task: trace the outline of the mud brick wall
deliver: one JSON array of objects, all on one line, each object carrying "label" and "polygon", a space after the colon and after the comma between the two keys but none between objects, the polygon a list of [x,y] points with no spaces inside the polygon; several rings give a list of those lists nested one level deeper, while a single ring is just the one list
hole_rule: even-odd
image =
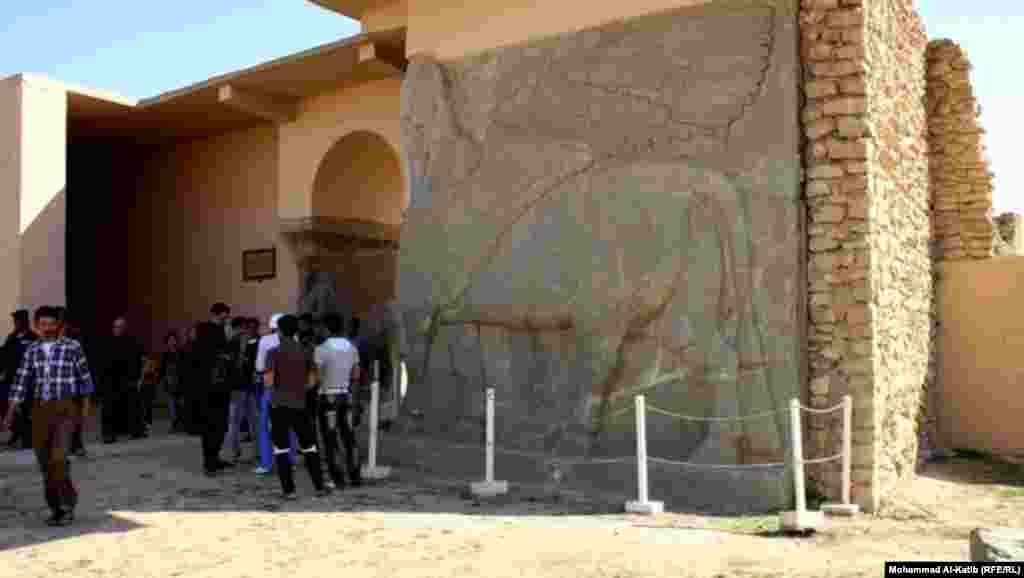
[{"label": "mud brick wall", "polygon": [[992,256],[994,224],[992,217],[992,175],[985,157],[982,136],[984,132],[978,121],[979,110],[969,79],[971,64],[962,48],[949,39],[930,41],[927,54],[927,95],[929,120],[931,180],[933,192],[936,257],[941,260],[985,259]]},{"label": "mud brick wall", "polygon": [[[1004,235],[1012,236],[1020,221],[1020,215],[1007,214],[997,223],[993,218],[993,176],[989,169],[982,140],[984,131],[979,122],[980,109],[974,96],[969,76],[971,65],[963,49],[949,39],[937,39],[928,44],[926,60],[930,180],[933,211],[933,258],[938,262],[988,259],[996,254],[1016,254],[1020,245],[1019,239],[1007,240]],[[939,449],[935,421],[938,399],[934,390],[927,398],[926,412],[921,421],[923,449],[922,456],[926,458],[932,449]],[[933,360],[937,370],[941,316],[937,300],[933,320],[932,338],[934,345]],[[933,278],[937,295],[940,290],[941,279],[938,275]]]},{"label": "mud brick wall", "polygon": [[[810,328],[809,332],[810,404],[816,408],[837,404],[847,392],[854,397],[853,499],[867,510],[877,510],[884,487],[913,470],[917,449],[916,425],[929,374],[932,295],[924,65],[927,39],[910,0],[802,0],[800,19],[804,68],[805,190],[809,206],[809,254]],[[840,414],[809,417],[808,457],[836,454],[840,448]],[[839,495],[839,474],[835,463],[808,471],[830,498]]]}]

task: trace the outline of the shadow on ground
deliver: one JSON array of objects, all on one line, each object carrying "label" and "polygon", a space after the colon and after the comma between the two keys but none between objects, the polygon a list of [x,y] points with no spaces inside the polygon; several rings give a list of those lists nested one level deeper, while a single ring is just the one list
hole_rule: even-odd
[{"label": "shadow on ground", "polygon": [[34,509],[0,509],[0,552],[34,544],[57,542],[91,534],[118,534],[133,531],[144,526],[125,517],[108,512],[84,512],[78,515],[73,525],[65,527],[50,527],[43,522],[49,512],[41,507]]},{"label": "shadow on ground", "polygon": [[366,482],[362,487],[341,489],[326,497],[317,497],[301,461],[295,469],[299,500],[282,501],[279,478],[251,473],[253,444],[246,444],[240,466],[209,479],[202,474],[199,438],[179,436],[176,444],[165,438],[94,448],[93,458],[72,461],[72,475],[81,493],[75,525],[67,528],[48,528],[43,522],[48,513],[44,505],[41,478],[36,468],[0,470],[10,487],[6,504],[0,505],[0,551],[87,534],[131,531],[145,527],[146,515],[160,512],[201,513],[353,513],[401,514],[401,524],[425,525],[472,525],[499,517],[560,517],[569,525],[582,516],[621,514],[623,504],[568,495],[550,488],[527,488],[514,485],[508,495],[482,500],[470,496],[467,485],[429,478],[412,470],[398,469],[387,480]]},{"label": "shadow on ground", "polygon": [[933,460],[919,468],[918,475],[942,481],[964,484],[994,485],[1009,486],[1020,489],[1024,493],[1024,464],[1012,462],[1007,459],[982,452],[966,450],[954,450],[950,456]]}]

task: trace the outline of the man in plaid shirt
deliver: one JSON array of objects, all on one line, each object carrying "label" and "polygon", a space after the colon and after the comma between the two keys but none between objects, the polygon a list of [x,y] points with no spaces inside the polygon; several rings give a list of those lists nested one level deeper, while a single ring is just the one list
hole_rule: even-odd
[{"label": "man in plaid shirt", "polygon": [[35,393],[32,411],[32,441],[37,460],[44,477],[46,500],[53,514],[46,522],[51,525],[68,525],[73,519],[78,496],[70,476],[70,464],[67,458],[66,444],[70,433],[88,410],[88,397],[94,393],[94,386],[85,355],[79,343],[73,340],[58,336],[59,327],[58,312],[52,307],[40,307],[34,315],[42,339],[34,343],[27,351],[10,393],[8,410],[0,429],[7,430],[12,422],[15,408],[23,402],[30,390]]}]

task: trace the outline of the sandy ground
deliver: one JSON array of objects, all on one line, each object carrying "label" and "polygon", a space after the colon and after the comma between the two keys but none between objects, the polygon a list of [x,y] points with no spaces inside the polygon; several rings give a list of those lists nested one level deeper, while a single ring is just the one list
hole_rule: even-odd
[{"label": "sandy ground", "polygon": [[879,576],[885,560],[967,559],[967,534],[978,525],[1022,525],[1024,492],[1011,484],[1023,481],[1017,469],[962,462],[935,465],[889,497],[881,515],[833,521],[810,539],[779,536],[774,518],[713,518],[684,514],[667,514],[652,518],[626,516],[613,511],[616,507],[516,488],[509,496],[482,504],[464,496],[464,484],[425,479],[401,470],[390,480],[316,499],[304,471],[297,472],[302,496],[297,502],[281,502],[276,478],[253,476],[248,466],[213,480],[200,476],[198,439],[192,438],[149,454],[96,457],[73,465],[83,495],[74,527],[49,529],[36,471],[0,472],[15,488],[15,504],[0,510],[0,577],[186,577],[367,576],[591,576],[614,577],[667,576]]}]

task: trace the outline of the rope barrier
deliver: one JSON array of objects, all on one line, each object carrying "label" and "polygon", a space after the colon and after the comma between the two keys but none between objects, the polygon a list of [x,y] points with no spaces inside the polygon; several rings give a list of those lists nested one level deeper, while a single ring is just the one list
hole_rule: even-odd
[{"label": "rope barrier", "polygon": [[627,406],[613,412],[608,415],[608,419],[613,419],[618,417],[624,414],[632,412],[634,408],[629,406]]},{"label": "rope barrier", "polygon": [[669,465],[710,469],[757,469],[787,467],[785,462],[757,464],[702,464],[690,462],[682,462],[651,456],[647,456],[649,461],[665,465]]},{"label": "rope barrier", "polygon": [[840,453],[832,456],[822,458],[810,459],[804,459],[802,464],[809,465],[825,463],[837,460],[842,459],[843,455],[844,454]]},{"label": "rope barrier", "polygon": [[813,414],[821,414],[834,412],[840,410],[844,408],[844,403],[840,403],[836,405],[828,408],[813,408],[800,404],[800,408],[803,410]]},{"label": "rope barrier", "polygon": [[[648,487],[648,468],[650,463],[663,466],[717,470],[773,470],[792,473],[797,523],[806,509],[805,480],[805,466],[842,460],[842,506],[850,507],[853,397],[846,395],[842,403],[826,408],[814,408],[803,405],[794,397],[785,408],[768,410],[741,416],[694,416],[646,405],[645,397],[641,394],[634,396],[634,408],[625,407],[603,413],[606,418],[618,418],[633,409],[635,413],[636,437],[636,456],[564,459],[556,457],[542,459],[546,467],[554,467],[556,477],[562,476],[558,468],[635,463],[637,470],[637,499],[626,503],[627,512],[651,514],[663,511],[663,502],[649,500]],[[790,429],[789,442],[792,446],[792,451],[783,462],[743,464],[713,463],[700,463],[667,459],[647,454],[647,438],[646,415],[647,411],[679,420],[703,422],[736,422],[772,417],[784,413],[789,415]],[[806,460],[803,453],[801,417],[804,411],[813,414],[826,414],[843,410],[843,451],[834,455]],[[495,442],[495,397],[493,387],[486,390],[486,405],[485,480],[470,485],[474,495],[497,495],[508,492],[508,482],[496,480],[494,476]],[[518,416],[502,416],[506,425],[532,423],[529,418],[523,419]],[[550,430],[531,437],[547,437],[558,430]]]},{"label": "rope barrier", "polygon": [[565,466],[588,465],[601,465],[621,463],[631,463],[636,461],[636,456],[589,460],[585,459],[571,460],[563,460],[556,458],[546,460],[549,465]]},{"label": "rope barrier", "polygon": [[646,405],[647,409],[652,412],[683,420],[698,421],[723,422],[741,421],[745,420],[756,419],[774,415],[788,411],[788,409],[782,409],[772,410],[744,416],[700,417],[681,414],[662,409],[651,405]]}]

